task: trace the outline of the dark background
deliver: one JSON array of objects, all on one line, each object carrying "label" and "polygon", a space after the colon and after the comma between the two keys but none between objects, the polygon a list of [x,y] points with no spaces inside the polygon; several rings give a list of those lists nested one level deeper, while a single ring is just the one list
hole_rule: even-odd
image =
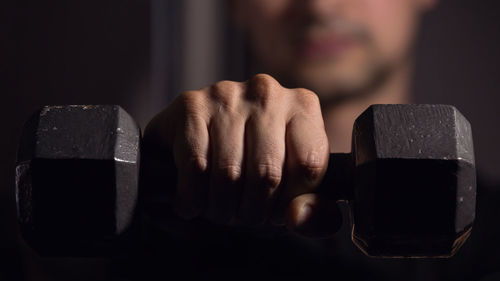
[{"label": "dark background", "polygon": [[[150,0],[22,1],[2,1],[1,20],[2,39],[0,68],[2,80],[0,88],[1,97],[0,124],[1,131],[0,146],[0,236],[0,250],[12,248],[15,232],[13,185],[16,145],[23,123],[34,110],[45,104],[120,104],[143,124],[181,90],[205,86],[190,82],[184,76],[189,66],[192,49],[187,46],[190,37],[182,32],[190,29],[184,19],[195,1]],[[494,182],[500,181],[500,114],[498,108],[500,89],[500,19],[497,1],[446,0],[441,2],[437,9],[425,17],[416,50],[417,54],[414,88],[417,103],[439,103],[454,104],[472,123],[479,174],[485,181]],[[227,62],[241,60],[243,49],[238,36],[225,26],[227,18],[223,17],[213,25],[220,28],[216,36],[208,36],[203,40],[217,40],[207,45],[221,47],[216,53],[227,52],[227,57],[214,56],[219,70],[208,79],[239,78],[234,75],[234,65]],[[212,3],[219,14],[224,14],[221,1],[214,0]],[[156,63],[161,60],[165,61],[164,70]],[[151,9],[160,5],[163,10]]]}]

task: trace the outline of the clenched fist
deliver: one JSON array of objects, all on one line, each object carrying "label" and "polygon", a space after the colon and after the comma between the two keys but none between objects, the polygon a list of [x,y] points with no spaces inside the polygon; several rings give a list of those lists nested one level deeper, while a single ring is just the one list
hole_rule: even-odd
[{"label": "clenched fist", "polygon": [[219,224],[259,225],[269,222],[278,225],[286,223],[289,228],[305,235],[322,235],[336,231],[340,222],[338,210],[335,203],[314,194],[323,177],[328,165],[329,147],[322,116],[319,100],[316,94],[306,89],[290,89],[282,87],[274,78],[265,74],[259,74],[245,82],[221,81],[201,90],[187,92],[181,95],[167,108],[155,117],[146,128],[144,139],[149,151],[154,151],[160,160],[165,151],[171,151],[177,170],[177,183],[170,205],[177,215],[185,219],[202,217]]}]

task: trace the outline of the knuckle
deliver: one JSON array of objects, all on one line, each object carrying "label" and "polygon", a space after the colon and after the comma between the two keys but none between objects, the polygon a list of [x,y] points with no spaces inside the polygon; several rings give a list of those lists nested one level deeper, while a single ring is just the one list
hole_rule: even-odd
[{"label": "knuckle", "polygon": [[239,94],[238,96],[239,88],[236,82],[224,80],[225,81],[220,81],[212,85],[210,90],[211,96],[225,108],[230,109],[234,108],[238,102]]},{"label": "knuckle", "polygon": [[278,82],[270,75],[264,73],[260,73],[255,75],[251,78],[251,82],[254,83],[265,85],[272,85]]},{"label": "knuckle", "polygon": [[312,91],[307,89],[299,88],[301,89],[296,89],[297,93],[297,100],[300,105],[307,111],[314,111],[319,109],[320,107],[320,102],[319,97]]},{"label": "knuckle", "polygon": [[257,176],[260,182],[267,188],[271,190],[276,189],[274,188],[278,187],[281,182],[282,176],[282,168],[279,166],[275,164],[271,163],[260,163],[257,167]]},{"label": "knuckle", "polygon": [[242,170],[241,165],[233,163],[229,163],[231,164],[227,164],[219,165],[216,169],[216,177],[220,180],[218,181],[222,181],[226,183],[233,184],[237,183],[240,180],[241,176]]},{"label": "knuckle", "polygon": [[249,82],[249,93],[250,97],[257,100],[264,106],[277,97],[279,97],[282,92],[279,88],[280,86],[278,82],[274,78],[267,74],[256,74]]},{"label": "knuckle", "polygon": [[200,114],[206,110],[205,99],[204,99],[202,91],[187,91],[182,94],[179,98],[183,109],[185,111],[188,116],[193,115],[198,115]]},{"label": "knuckle", "polygon": [[320,179],[321,176],[325,168],[323,163],[320,160],[317,153],[315,152],[311,152],[305,157],[299,160],[297,164],[298,172],[302,175],[308,180],[314,182]]},{"label": "knuckle", "polygon": [[232,92],[236,91],[238,87],[237,86],[238,82],[231,81],[227,80],[222,80],[215,83],[211,86],[213,92],[223,93],[226,92]]},{"label": "knuckle", "polygon": [[205,173],[207,169],[208,165],[208,161],[206,157],[198,155],[195,155],[190,157],[190,159],[186,162],[187,168],[191,172],[196,175]]}]

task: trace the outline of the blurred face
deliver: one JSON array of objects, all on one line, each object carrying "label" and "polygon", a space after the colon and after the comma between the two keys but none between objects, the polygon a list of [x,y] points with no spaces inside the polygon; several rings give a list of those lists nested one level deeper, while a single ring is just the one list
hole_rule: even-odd
[{"label": "blurred face", "polygon": [[283,81],[294,86],[306,87],[316,91],[321,98],[336,97],[365,91],[403,63],[408,60],[418,18],[421,11],[431,6],[433,0],[239,0],[235,2],[236,20],[249,32],[255,54],[266,71],[278,77]]}]

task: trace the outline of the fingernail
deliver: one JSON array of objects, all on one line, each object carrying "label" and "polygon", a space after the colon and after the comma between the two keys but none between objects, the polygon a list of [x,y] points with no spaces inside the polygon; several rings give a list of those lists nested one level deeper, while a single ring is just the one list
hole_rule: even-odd
[{"label": "fingernail", "polygon": [[301,208],[298,215],[297,220],[297,226],[301,226],[305,224],[309,219],[312,213],[312,206],[309,204],[304,204]]}]

